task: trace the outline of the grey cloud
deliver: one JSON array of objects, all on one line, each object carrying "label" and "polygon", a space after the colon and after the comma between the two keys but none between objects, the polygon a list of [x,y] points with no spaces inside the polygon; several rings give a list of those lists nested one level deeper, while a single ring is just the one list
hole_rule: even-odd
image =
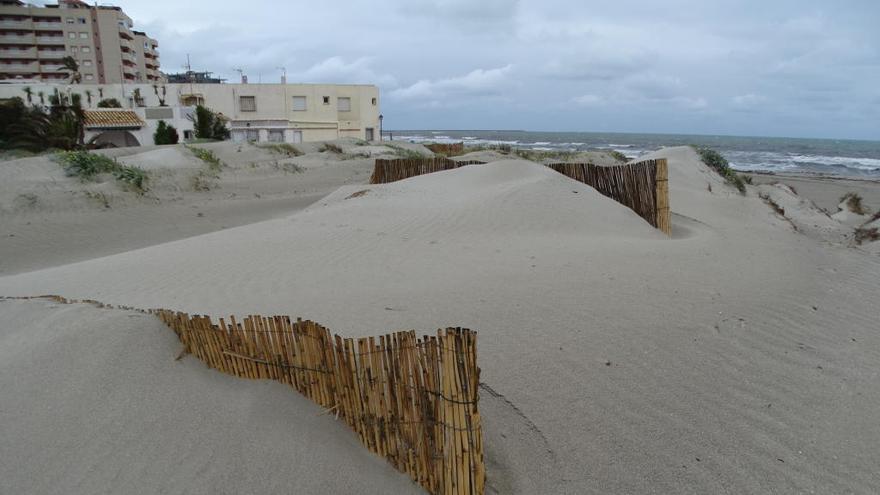
[{"label": "grey cloud", "polygon": [[[125,0],[123,7],[137,25],[159,39],[164,70],[180,71],[189,52],[195,66],[236,80],[232,67],[243,67],[252,80],[277,81],[280,66],[288,68],[289,80],[376,83],[383,93],[383,113],[395,127],[492,127],[589,131],[598,122],[614,130],[667,131],[671,121],[680,132],[755,134],[757,121],[762,132],[780,135],[799,134],[877,138],[876,125],[864,116],[877,114],[876,80],[880,77],[880,35],[875,23],[880,17],[880,1],[856,0],[831,4],[823,0],[744,0],[733,2],[622,0],[601,3],[570,0],[358,0],[331,2],[249,0],[246,8],[226,2],[159,0]],[[841,119],[841,112],[857,113],[861,118]]]}]

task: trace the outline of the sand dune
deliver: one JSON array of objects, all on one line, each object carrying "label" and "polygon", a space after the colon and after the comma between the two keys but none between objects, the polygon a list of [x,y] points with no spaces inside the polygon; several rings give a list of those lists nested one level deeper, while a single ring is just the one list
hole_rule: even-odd
[{"label": "sand dune", "polygon": [[[479,330],[489,487],[497,493],[869,493],[877,491],[880,390],[875,368],[880,356],[876,301],[880,261],[835,239],[806,234],[789,223],[810,213],[810,204],[793,201],[782,218],[751,189],[743,197],[700,163],[690,148],[672,148],[653,155],[669,159],[674,238],[666,238],[626,208],[540,165],[519,161],[503,161],[428,175],[380,186],[348,185],[304,210],[285,217],[62,266],[0,277],[0,295],[53,293],[144,307],[166,307],[220,315],[231,313],[291,314],[317,320],[339,334],[358,336],[411,328],[427,331],[453,324]],[[169,374],[182,367],[230,394],[265,393],[266,399],[295,403],[294,393],[212,374],[187,358],[182,366],[156,365]],[[14,313],[28,330],[64,310],[8,302],[0,304],[4,314]],[[340,443],[342,425],[301,425],[293,412],[286,422],[291,434]],[[73,333],[115,313],[68,310]],[[164,337],[138,334],[149,363],[174,349],[157,348]],[[58,368],[82,380],[89,373],[72,355],[56,357]],[[196,486],[200,478],[155,461],[149,468],[174,474],[183,487]],[[79,416],[97,400],[73,397],[61,410]],[[111,457],[115,444],[95,428],[106,449],[89,451],[90,462]],[[207,469],[231,465],[236,457],[215,451]],[[164,452],[196,453],[203,447],[172,442]],[[303,483],[335,476],[332,470],[315,469],[304,475]],[[276,455],[287,460],[302,457],[292,446],[277,446]],[[24,400],[3,412],[15,416],[33,405]],[[133,328],[158,332],[153,323],[131,318]],[[210,391],[192,398],[225,408]],[[394,475],[377,474],[387,481],[386,492],[398,492]],[[8,328],[5,339],[24,339],[22,346],[38,345]],[[147,429],[158,438],[175,434],[157,427]],[[154,405],[158,411],[176,404],[166,399]],[[30,452],[28,459],[38,463],[46,453]],[[33,425],[53,422],[48,412]]]}]

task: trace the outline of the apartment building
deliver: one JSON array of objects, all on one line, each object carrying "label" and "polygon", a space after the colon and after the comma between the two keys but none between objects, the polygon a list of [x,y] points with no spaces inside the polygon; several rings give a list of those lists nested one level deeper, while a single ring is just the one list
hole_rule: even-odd
[{"label": "apartment building", "polygon": [[85,84],[148,83],[161,82],[162,78],[159,68],[158,42],[144,33],[132,30],[133,22],[119,7],[88,4],[79,0],[59,0],[57,4],[41,6],[27,4],[19,0],[0,0],[0,81],[61,82],[68,80],[71,74],[61,69],[63,56],[71,56],[78,62],[81,82]]},{"label": "apartment building", "polygon": [[[293,143],[332,140],[347,137],[379,142],[381,121],[378,86],[372,85],[332,84],[143,84],[72,84],[21,83],[17,84],[0,84],[0,102],[17,97],[27,102],[29,90],[32,104],[41,104],[33,95],[50,95],[54,93],[79,94],[92,123],[87,125],[88,137],[99,137],[98,142],[121,146],[152,144],[152,136],[160,119],[178,128],[183,139],[192,138],[193,123],[191,119],[195,106],[201,104],[222,115],[226,121],[233,141],[274,142]],[[111,98],[119,100],[123,109],[97,109],[98,101]]]}]

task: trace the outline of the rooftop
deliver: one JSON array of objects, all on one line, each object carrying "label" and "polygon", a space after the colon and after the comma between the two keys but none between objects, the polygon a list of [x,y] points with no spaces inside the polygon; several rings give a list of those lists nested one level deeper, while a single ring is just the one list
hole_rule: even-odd
[{"label": "rooftop", "polygon": [[135,112],[130,110],[104,109],[96,110],[84,110],[85,121],[84,124],[87,129],[136,129],[146,125]]}]

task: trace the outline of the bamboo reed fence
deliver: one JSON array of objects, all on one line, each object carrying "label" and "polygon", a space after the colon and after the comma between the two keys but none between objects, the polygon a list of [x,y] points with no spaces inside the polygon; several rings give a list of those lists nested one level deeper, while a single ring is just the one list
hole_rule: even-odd
[{"label": "bamboo reed fence", "polygon": [[547,166],[573,179],[584,183],[592,187],[602,194],[630,208],[654,227],[669,235],[671,234],[670,213],[668,195],[668,165],[666,159],[656,159],[610,167],[600,166],[589,163],[552,163]]},{"label": "bamboo reed fence", "polygon": [[[289,385],[347,423],[368,449],[384,457],[400,471],[405,472],[432,495],[484,495],[485,471],[480,414],[478,408],[479,370],[476,353],[476,332],[460,328],[440,329],[436,335],[417,337],[415,331],[402,331],[376,337],[353,339],[332,335],[328,329],[314,322],[282,316],[267,317],[252,315],[238,321],[234,316],[214,323],[211,318],[163,309],[146,310],[129,307],[116,307],[155,315],[176,333],[185,348],[181,355],[191,353],[212,368],[242,378],[276,380]],[[63,303],[89,303],[105,309],[113,306],[91,300],[72,300],[53,295],[30,297],[2,297],[6,299],[27,299],[46,298]]]},{"label": "bamboo reed fence", "polygon": [[444,157],[428,157],[415,159],[376,159],[373,173],[370,180],[370,184],[380,184],[393,182],[420,175],[458,168],[462,166],[477,164],[484,164],[485,162],[473,160],[465,160],[457,161]]},{"label": "bamboo reed fence", "polygon": [[[587,184],[606,196],[630,208],[650,224],[670,236],[671,228],[668,188],[668,166],[666,158],[608,167],[587,163],[551,163],[546,166],[571,178]],[[462,166],[485,163],[480,161],[456,161],[443,157],[433,157],[418,159],[376,160],[370,184],[379,184],[393,182],[420,175],[458,168]]]}]

